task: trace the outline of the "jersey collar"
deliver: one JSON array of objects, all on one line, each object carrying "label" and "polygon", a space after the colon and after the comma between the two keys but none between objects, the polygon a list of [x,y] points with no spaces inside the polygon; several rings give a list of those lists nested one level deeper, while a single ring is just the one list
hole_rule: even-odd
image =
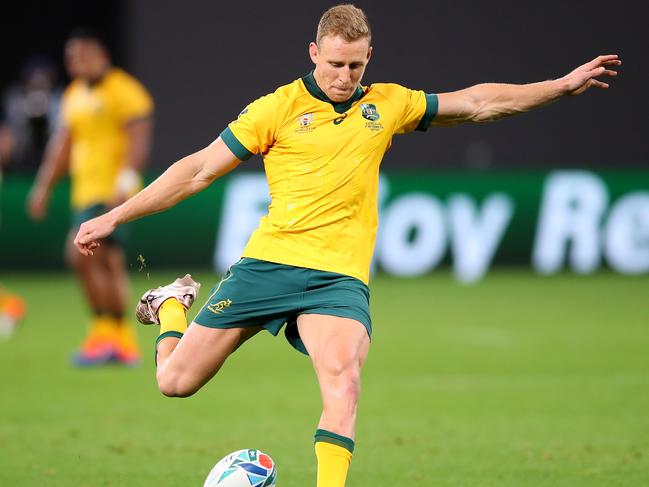
[{"label": "jersey collar", "polygon": [[337,113],[345,113],[353,104],[355,102],[364,96],[364,90],[359,86],[351,97],[347,101],[338,103],[331,100],[322,90],[317,84],[312,71],[301,79],[302,80],[308,92],[314,97],[320,100],[331,104]]}]

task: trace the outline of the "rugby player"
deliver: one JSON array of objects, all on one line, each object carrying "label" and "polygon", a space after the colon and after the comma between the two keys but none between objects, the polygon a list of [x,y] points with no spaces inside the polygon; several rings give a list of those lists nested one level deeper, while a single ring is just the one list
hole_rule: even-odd
[{"label": "rugby player", "polygon": [[81,223],[123,202],[141,189],[141,172],[149,153],[153,105],[151,97],[141,83],[124,71],[112,65],[108,49],[99,36],[92,31],[79,29],[70,36],[65,46],[65,64],[72,81],[63,94],[59,126],[51,138],[28,199],[28,212],[34,220],[45,218],[51,192],[57,181],[68,171],[71,177],[71,201],[73,212],[73,224],[66,245],[67,262],[75,269],[92,312],[92,318],[87,337],[73,358],[78,366],[96,365],[115,362],[134,366],[139,360],[139,351],[133,328],[124,315],[129,297],[129,287],[122,247],[125,232],[121,230],[105,238],[94,259],[84,259],[75,250],[73,239]]},{"label": "rugby player", "polygon": [[316,68],[309,74],[251,103],[209,146],[176,162],[163,175],[133,198],[108,213],[82,224],[74,243],[82,254],[92,255],[101,241],[123,223],[166,209],[201,190],[254,154],[262,154],[272,202],[239,260],[213,290],[188,328],[185,315],[199,288],[189,276],[145,293],[136,311],[141,322],[161,325],[157,345],[157,379],[160,390],[167,396],[190,396],[206,383],[241,344],[264,328],[276,335],[285,324],[285,336],[294,347],[310,356],[319,382],[323,407],[315,436],[318,487],[343,487],[354,447],[354,432],[362,366],[370,348],[369,269],[377,228],[377,197],[380,162],[394,135],[464,122],[487,122],[540,107],[568,95],[578,95],[591,87],[608,88],[605,82],[595,78],[617,75],[611,68],[621,63],[616,55],[601,56],[581,66],[562,78],[524,85],[482,84],[451,93],[429,94],[393,84],[360,85],[372,53],[370,28],[364,12],[351,5],[340,5],[327,10],[319,21],[316,38],[307,49]]}]

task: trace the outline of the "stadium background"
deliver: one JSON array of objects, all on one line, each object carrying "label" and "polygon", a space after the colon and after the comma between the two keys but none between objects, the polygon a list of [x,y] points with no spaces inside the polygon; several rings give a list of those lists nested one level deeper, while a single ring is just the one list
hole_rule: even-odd
[{"label": "stadium background", "polygon": [[[349,485],[639,486],[649,483],[649,363],[646,352],[649,341],[647,244],[649,231],[646,200],[641,199],[625,226],[639,263],[633,277],[609,270],[605,235],[615,204],[630,194],[645,198],[649,189],[649,149],[646,116],[649,108],[646,22],[649,10],[643,2],[548,2],[533,4],[506,0],[497,2],[356,2],[368,12],[374,31],[374,55],[364,82],[391,81],[428,91],[448,91],[484,81],[527,82],[559,76],[600,53],[618,52],[625,62],[610,90],[563,101],[531,114],[492,124],[441,129],[397,139],[384,162],[385,176],[396,195],[425,192],[446,205],[449,194],[470,194],[482,209],[492,190],[511,195],[518,211],[498,249],[493,270],[475,286],[459,286],[448,269],[455,259],[448,241],[438,266],[411,280],[377,274],[373,286],[375,344],[366,372],[359,428],[360,442]],[[308,485],[313,471],[308,437],[318,412],[317,393],[307,364],[280,341],[263,335],[240,351],[221,376],[194,398],[175,402],[156,396],[151,362],[136,370],[72,371],[66,357],[80,337],[87,316],[74,280],[63,270],[62,245],[68,221],[66,183],[57,188],[50,218],[39,226],[27,221],[23,208],[34,167],[5,167],[0,210],[0,282],[26,298],[30,311],[12,339],[0,345],[0,403],[0,485],[199,485],[210,464],[229,451],[249,445],[270,450],[280,466],[282,486]],[[305,47],[314,35],[316,19],[331,2],[160,2],[137,0],[105,2],[19,2],[5,12],[0,38],[3,49],[0,89],[17,82],[23,62],[36,54],[48,56],[59,68],[59,82],[65,83],[60,55],[66,34],[77,25],[91,25],[106,35],[116,63],[141,78],[156,100],[156,124],[150,178],[179,157],[210,142],[249,101],[311,70]],[[134,225],[129,252],[133,275],[133,296],[174,277],[168,267],[191,271],[207,284],[214,282],[228,181],[168,213]],[[566,272],[543,278],[530,271],[543,192],[549,176],[574,168],[602,183],[608,195],[592,246],[599,249],[594,275],[576,275],[567,255],[575,242],[566,242]],[[255,179],[262,162],[257,156],[237,171]],[[178,233],[162,242],[159,228],[172,224]],[[140,330],[143,344],[152,341],[150,330]],[[145,255],[146,268],[135,258]]]},{"label": "stadium background", "polygon": [[[392,81],[427,91],[448,91],[487,81],[524,83],[560,76],[599,53],[617,52],[625,58],[624,76],[616,80],[615,90],[572,99],[526,116],[484,126],[464,126],[409,137],[396,143],[384,160],[385,168],[466,169],[541,167],[646,167],[649,149],[644,137],[649,100],[644,93],[649,70],[644,62],[649,44],[644,28],[648,8],[641,2],[623,1],[562,2],[555,0],[533,5],[510,0],[494,2],[421,2],[406,0],[397,7],[389,2],[357,2],[368,10],[373,27],[375,52],[364,82]],[[315,34],[314,20],[331,3],[320,1],[248,2],[244,3],[191,0],[180,9],[176,3],[137,0],[108,2],[16,2],[12,6],[14,20],[3,25],[0,38],[5,49],[0,85],[14,80],[26,55],[44,53],[61,65],[62,42],[73,26],[89,24],[103,32],[113,49],[116,62],[138,76],[151,90],[157,105],[156,134],[152,165],[163,168],[176,158],[209,142],[248,102],[312,69],[305,49]],[[259,167],[259,159],[249,164]]]}]

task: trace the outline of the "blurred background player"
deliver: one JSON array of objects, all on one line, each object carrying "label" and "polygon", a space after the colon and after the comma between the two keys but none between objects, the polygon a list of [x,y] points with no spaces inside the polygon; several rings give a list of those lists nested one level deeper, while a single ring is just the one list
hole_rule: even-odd
[{"label": "blurred background player", "polygon": [[132,366],[139,361],[139,352],[133,328],[124,316],[129,297],[129,288],[122,245],[124,234],[117,234],[103,240],[96,259],[83,259],[74,250],[72,240],[80,223],[119,204],[138,191],[141,186],[140,173],[148,157],[151,137],[153,104],[151,97],[141,83],[121,69],[113,66],[107,46],[97,34],[87,29],[79,29],[71,34],[65,45],[65,66],[72,81],[63,94],[59,118],[59,125],[51,137],[28,199],[28,212],[33,219],[40,220],[46,216],[51,191],[58,180],[68,171],[71,177],[71,201],[73,212],[73,226],[66,244],[66,259],[77,274],[93,315],[87,337],[74,357],[74,362],[81,366],[116,362]]},{"label": "blurred background player", "polygon": [[23,299],[18,295],[10,292],[0,285],[0,340],[8,339],[14,333],[16,326],[24,316],[26,311],[26,305]]},{"label": "blurred background player", "polygon": [[[26,307],[25,303],[21,297],[8,291],[0,283],[0,340],[8,338],[12,335],[18,322],[24,317]],[[14,147],[14,140],[8,127],[4,120],[4,116],[3,111],[0,106],[0,195],[2,188],[2,170],[3,166],[8,159]],[[2,223],[0,214],[0,225]]]}]

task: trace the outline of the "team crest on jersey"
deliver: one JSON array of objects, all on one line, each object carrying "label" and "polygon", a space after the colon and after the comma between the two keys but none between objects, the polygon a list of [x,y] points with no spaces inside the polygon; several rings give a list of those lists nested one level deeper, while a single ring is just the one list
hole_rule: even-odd
[{"label": "team crest on jersey", "polygon": [[367,103],[364,103],[360,105],[362,117],[366,119],[372,121],[376,121],[380,118],[380,114],[379,114],[375,105]]},{"label": "team crest on jersey", "polygon": [[298,117],[298,123],[300,127],[306,127],[312,124],[314,119],[314,115],[311,111],[311,113],[307,113],[303,114]]}]

